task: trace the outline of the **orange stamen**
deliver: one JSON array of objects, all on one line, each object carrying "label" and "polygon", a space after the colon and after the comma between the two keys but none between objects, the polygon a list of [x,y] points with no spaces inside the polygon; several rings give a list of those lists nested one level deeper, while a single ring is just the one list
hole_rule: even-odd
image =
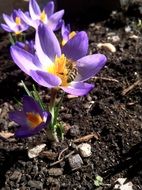
[{"label": "orange stamen", "polygon": [[26,112],[27,118],[28,124],[29,124],[31,128],[35,128],[36,127],[43,122],[43,120],[39,114],[37,113],[32,112],[28,112],[27,114]]}]

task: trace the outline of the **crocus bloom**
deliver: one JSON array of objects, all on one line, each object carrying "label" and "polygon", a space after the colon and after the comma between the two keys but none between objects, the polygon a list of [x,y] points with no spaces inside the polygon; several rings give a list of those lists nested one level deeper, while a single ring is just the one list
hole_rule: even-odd
[{"label": "crocus bloom", "polygon": [[[5,31],[10,32],[14,32],[15,34],[19,34],[28,29],[29,26],[22,20],[19,13],[21,12],[20,8],[19,10],[14,10],[12,14],[10,16],[5,14],[3,14],[3,18],[6,24],[1,24],[1,26]],[[28,12],[24,13],[26,15],[29,13],[26,13]]]},{"label": "crocus bloom", "polygon": [[86,32],[82,31],[77,33],[74,37],[67,41],[67,43],[61,48],[57,38],[53,32],[50,28],[45,27],[45,25],[39,25],[36,35],[35,47],[36,51],[36,56],[33,55],[18,47],[14,45],[11,48],[11,54],[14,61],[20,68],[22,70],[27,74],[31,76],[39,85],[50,88],[60,88],[66,92],[73,95],[78,96],[86,95],[95,85],[89,84],[84,82],[99,72],[101,68],[105,65],[106,59],[105,55],[99,54],[95,54],[86,56],[88,49],[88,38]]},{"label": "crocus bloom", "polygon": [[30,0],[29,3],[29,12],[30,16],[29,16],[25,14],[21,11],[21,16],[26,23],[30,26],[34,27],[36,30],[40,23],[44,23],[45,25],[49,27],[53,30],[58,30],[61,24],[62,19],[64,12],[64,10],[59,11],[54,13],[54,2],[52,1],[50,1],[44,8],[42,12],[39,6],[36,1],[37,0]]},{"label": "crocus bloom", "polygon": [[9,118],[13,121],[22,126],[15,132],[15,136],[19,138],[22,137],[27,137],[32,136],[39,132],[42,128],[47,127],[51,120],[51,114],[48,112],[44,112],[40,106],[37,101],[35,101],[32,97],[28,96],[25,96],[23,99],[23,110],[21,111],[16,111],[9,113]]},{"label": "crocus bloom", "polygon": [[70,24],[69,23],[66,27],[64,22],[63,20],[61,29],[62,41],[62,46],[64,46],[67,42],[69,40],[75,36],[76,34],[76,32],[74,31],[71,32]]},{"label": "crocus bloom", "polygon": [[33,40],[27,41],[27,39],[24,43],[22,42],[16,42],[16,45],[25,50],[32,54],[35,54],[35,47],[34,49],[35,44]]}]

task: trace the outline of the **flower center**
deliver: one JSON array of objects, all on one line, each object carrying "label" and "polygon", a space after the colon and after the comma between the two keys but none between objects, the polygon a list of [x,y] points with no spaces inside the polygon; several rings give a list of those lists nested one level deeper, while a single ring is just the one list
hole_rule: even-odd
[{"label": "flower center", "polygon": [[53,74],[57,76],[61,79],[62,83],[60,84],[63,86],[68,86],[69,83],[73,81],[78,73],[77,67],[76,66],[76,62],[73,62],[73,61],[66,58],[64,54],[63,53],[60,57],[56,57],[55,60],[55,62],[48,68],[48,72]]},{"label": "flower center", "polygon": [[40,15],[40,19],[43,23],[47,23],[47,16],[44,10],[43,10]]},{"label": "flower center", "polygon": [[43,122],[43,120],[39,114],[37,113],[31,112],[27,112],[29,113],[26,113],[28,124],[29,124],[31,128],[35,128],[36,127]]},{"label": "flower center", "polygon": [[20,17],[16,17],[15,20],[16,24],[19,25],[21,24],[21,20]]},{"label": "flower center", "polygon": [[68,40],[64,39],[62,41],[62,46],[64,46],[67,42],[69,40],[73,38],[76,34],[76,33],[77,32],[73,31],[69,34],[68,38],[70,38]]}]

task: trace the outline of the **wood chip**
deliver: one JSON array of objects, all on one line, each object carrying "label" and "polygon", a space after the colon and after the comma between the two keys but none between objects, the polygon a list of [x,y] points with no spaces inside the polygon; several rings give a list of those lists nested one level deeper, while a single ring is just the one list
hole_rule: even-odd
[{"label": "wood chip", "polygon": [[99,138],[99,134],[95,132],[94,133],[84,136],[83,136],[79,138],[74,140],[73,142],[76,143],[86,142],[93,138],[95,138],[97,141]]},{"label": "wood chip", "polygon": [[38,155],[42,158],[46,158],[53,161],[54,160],[58,157],[58,153],[57,153],[50,151],[43,151]]},{"label": "wood chip", "polygon": [[5,140],[9,139],[9,138],[14,136],[14,133],[7,132],[5,131],[1,131],[0,134],[0,138],[5,139]]}]

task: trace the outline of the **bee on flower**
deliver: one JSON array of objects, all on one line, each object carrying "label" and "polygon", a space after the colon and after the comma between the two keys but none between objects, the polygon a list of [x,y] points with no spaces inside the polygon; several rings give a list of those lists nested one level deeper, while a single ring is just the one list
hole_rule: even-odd
[{"label": "bee on flower", "polygon": [[[17,35],[21,34],[22,32],[27,30],[29,26],[25,23],[27,22],[24,22],[20,15],[21,10],[20,9],[18,10],[14,10],[12,14],[10,16],[6,14],[3,14],[3,18],[6,24],[1,24],[1,26],[4,30],[8,32],[12,32],[16,34]],[[23,14],[28,15],[28,12],[26,12]]]},{"label": "bee on flower", "polygon": [[94,88],[93,84],[86,83],[85,81],[89,79],[96,74],[102,69],[106,62],[106,56],[100,53],[91,55],[86,55],[88,51],[88,37],[85,31],[77,32],[77,34],[66,42],[64,46],[60,46],[59,42],[53,31],[49,28],[43,24],[38,27],[36,32],[35,47],[36,51],[34,55],[15,45],[11,46],[11,54],[14,61],[20,68],[22,70],[27,74],[33,78],[38,84],[51,89],[57,89],[59,88],[68,93],[77,96],[81,96],[85,95]]}]

